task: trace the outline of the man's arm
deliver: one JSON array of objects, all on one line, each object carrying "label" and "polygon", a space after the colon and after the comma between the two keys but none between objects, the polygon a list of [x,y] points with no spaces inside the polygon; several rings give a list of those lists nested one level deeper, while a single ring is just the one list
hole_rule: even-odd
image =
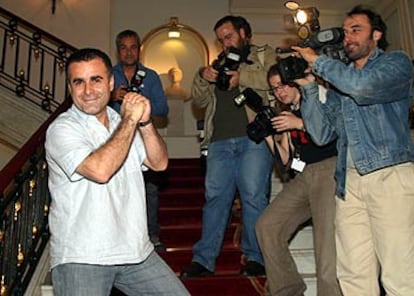
[{"label": "man's arm", "polygon": [[142,137],[144,144],[146,152],[146,159],[144,160],[144,164],[151,169],[155,171],[161,171],[166,169],[168,164],[168,156],[166,144],[152,123],[150,123],[139,127],[139,131]]},{"label": "man's arm", "polygon": [[294,47],[292,49],[296,50],[309,64],[312,69],[313,73],[332,85],[343,93],[353,98],[357,104],[362,105],[378,104],[407,99],[408,94],[400,91],[403,89],[409,89],[411,85],[413,74],[411,61],[407,54],[402,51],[393,51],[388,53],[384,53],[379,49],[374,52],[373,56],[376,60],[373,62],[369,61],[362,69],[351,67],[338,60],[329,57],[325,55],[319,55],[311,48]]},{"label": "man's arm", "polygon": [[338,117],[340,112],[339,107],[336,111],[333,111],[336,102],[332,101],[328,97],[324,105],[319,98],[319,91],[318,84],[314,81],[301,86],[302,100],[300,108],[303,122],[307,132],[309,133],[313,141],[318,145],[323,145],[328,143],[337,138],[337,134],[333,120]]},{"label": "man's arm", "polygon": [[193,99],[193,105],[199,108],[203,108],[207,106],[211,100],[212,96],[210,92],[210,88],[212,83],[214,83],[217,77],[218,72],[210,66],[206,67],[201,67],[197,72],[194,77],[191,89],[191,96]]},{"label": "man's arm", "polygon": [[124,101],[121,108],[121,115],[122,119],[118,127],[110,139],[106,143],[96,150],[94,151],[77,167],[76,172],[85,177],[99,183],[107,183],[122,165],[127,156],[136,131],[137,123],[142,120],[148,105],[147,99],[141,95],[133,93],[129,93],[124,97]]}]

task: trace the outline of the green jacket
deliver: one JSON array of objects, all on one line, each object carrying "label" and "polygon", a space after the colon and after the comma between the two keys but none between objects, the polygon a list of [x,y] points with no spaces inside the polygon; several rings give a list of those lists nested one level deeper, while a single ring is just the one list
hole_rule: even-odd
[{"label": "green jacket", "polygon": [[[272,65],[276,63],[276,54],[274,49],[267,45],[260,47],[251,44],[250,53],[247,59],[252,62],[251,64],[243,63],[240,65],[238,70],[240,74],[239,87],[240,92],[249,87],[255,90],[264,100],[264,105],[268,105],[268,99],[267,92],[269,88],[267,80],[267,72]],[[193,106],[200,108],[205,108],[204,125],[204,138],[200,145],[205,148],[210,142],[214,130],[213,119],[216,109],[216,101],[217,99],[214,93],[215,85],[203,79],[197,71],[194,78],[191,90],[191,95],[193,99]],[[248,107],[244,106],[249,122],[251,122],[257,114]]]}]

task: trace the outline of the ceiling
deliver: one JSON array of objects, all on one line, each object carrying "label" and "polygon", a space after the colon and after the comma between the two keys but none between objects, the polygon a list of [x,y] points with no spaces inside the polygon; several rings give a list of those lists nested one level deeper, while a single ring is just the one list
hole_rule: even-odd
[{"label": "ceiling", "polygon": [[[375,0],[342,0],[338,1],[334,0],[300,0],[302,1],[297,1],[301,7],[307,7],[312,6],[316,7],[321,11],[342,11],[345,13],[353,7],[359,4],[371,5],[373,6],[379,2]],[[240,10],[249,9],[274,10],[286,10],[283,4],[287,1],[281,0],[230,0],[230,5],[232,9]]]}]

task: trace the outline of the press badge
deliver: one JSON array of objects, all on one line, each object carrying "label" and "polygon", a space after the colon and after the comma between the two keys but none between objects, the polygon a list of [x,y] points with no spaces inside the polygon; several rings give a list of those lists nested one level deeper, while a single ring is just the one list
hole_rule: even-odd
[{"label": "press badge", "polygon": [[291,168],[296,171],[301,172],[303,171],[306,164],[305,162],[296,157],[295,157],[292,159]]}]

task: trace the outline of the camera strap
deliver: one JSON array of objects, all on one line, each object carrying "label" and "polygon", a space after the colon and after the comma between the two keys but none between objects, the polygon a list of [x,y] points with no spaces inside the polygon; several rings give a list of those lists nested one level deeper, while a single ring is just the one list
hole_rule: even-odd
[{"label": "camera strap", "polygon": [[[276,171],[278,172],[282,183],[287,183],[291,178],[290,174],[283,163],[283,162],[280,155],[279,150],[277,147],[275,138],[273,135],[272,139],[273,139],[274,156],[273,154],[274,159],[274,163]],[[292,152],[290,146],[289,148],[289,160],[291,157]]]}]

